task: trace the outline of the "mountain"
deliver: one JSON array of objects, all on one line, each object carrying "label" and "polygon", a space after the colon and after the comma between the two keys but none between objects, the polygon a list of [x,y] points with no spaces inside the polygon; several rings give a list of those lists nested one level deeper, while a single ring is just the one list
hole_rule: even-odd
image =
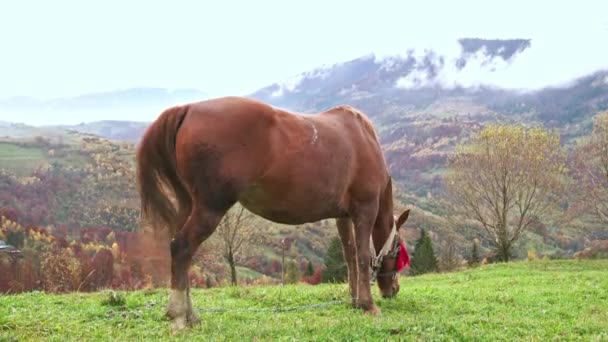
[{"label": "mountain", "polygon": [[121,121],[117,120],[106,120],[102,121],[98,121],[87,123],[82,123],[78,125],[58,126],[66,130],[95,135],[114,140],[122,140],[137,143],[142,136],[149,124],[148,122]]},{"label": "mountain", "polygon": [[4,120],[21,122],[25,114],[29,121],[38,124],[74,124],[112,119],[118,120],[126,116],[130,117],[149,118],[151,112],[156,113],[169,106],[176,104],[200,100],[208,96],[204,93],[195,89],[182,89],[170,90],[162,88],[132,88],[121,90],[87,94],[75,97],[57,98],[46,100],[41,100],[29,97],[14,97],[0,101],[0,114]]},{"label": "mountain", "polygon": [[424,106],[441,97],[468,94],[473,87],[458,79],[460,74],[464,74],[472,68],[478,68],[480,72],[490,73],[496,70],[499,64],[511,63],[532,44],[529,40],[522,39],[506,40],[462,39],[458,41],[460,48],[460,53],[454,56],[444,55],[429,49],[418,54],[414,49],[409,49],[405,55],[391,55],[382,57],[371,54],[343,63],[323,67],[297,75],[283,82],[278,82],[263,88],[251,94],[252,97],[281,106],[307,111],[315,110],[339,102],[357,102],[363,104],[390,97],[398,104],[407,105]]},{"label": "mountain", "polygon": [[50,110],[65,111],[94,110],[123,108],[133,108],[146,107],[158,105],[166,106],[175,103],[182,103],[200,99],[206,97],[205,93],[199,91],[194,89],[183,89],[171,90],[160,88],[132,88],[108,92],[92,93],[74,97],[62,98],[57,98],[44,101],[29,97],[14,97],[0,101],[0,110],[18,112],[39,110],[44,111]]},{"label": "mountain", "polygon": [[497,78],[509,73],[511,69],[517,67],[520,59],[529,64],[524,57],[534,48],[530,39],[491,39],[463,38],[458,41],[459,53],[450,55],[428,50],[418,53],[412,49],[403,55],[378,56],[368,55],[343,63],[323,67],[297,75],[283,82],[278,82],[262,88],[248,96],[279,106],[305,112],[313,112],[342,103],[347,103],[357,106],[376,119],[386,114],[387,108],[398,107],[402,110],[420,111],[442,102],[465,99],[475,106],[482,106],[489,112],[508,115],[517,114],[526,115],[528,119],[538,120],[553,125],[576,121],[579,117],[608,108],[608,62],[606,69],[559,84],[548,84],[544,87],[527,89],[502,86]]}]

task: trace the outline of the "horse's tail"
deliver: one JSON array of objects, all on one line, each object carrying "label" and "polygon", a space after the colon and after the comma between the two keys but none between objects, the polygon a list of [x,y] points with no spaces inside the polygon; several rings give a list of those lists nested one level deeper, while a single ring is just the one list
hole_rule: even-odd
[{"label": "horse's tail", "polygon": [[141,215],[142,223],[151,226],[155,232],[168,227],[171,239],[181,227],[177,227],[180,211],[190,210],[192,203],[191,197],[179,177],[176,166],[175,147],[177,133],[188,111],[188,106],[176,106],[165,110],[151,125],[147,130],[140,142],[137,153],[137,178],[141,204]]}]

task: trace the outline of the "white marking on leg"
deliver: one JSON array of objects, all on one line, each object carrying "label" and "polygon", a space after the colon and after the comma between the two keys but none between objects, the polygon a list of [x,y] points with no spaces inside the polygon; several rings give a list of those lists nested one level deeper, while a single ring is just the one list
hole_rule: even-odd
[{"label": "white marking on leg", "polygon": [[169,301],[169,307],[173,309],[178,313],[186,311],[188,303],[187,302],[187,294],[185,290],[180,290],[172,289],[170,294]]},{"label": "white marking on leg", "polygon": [[187,327],[187,321],[188,299],[186,291],[181,290],[172,289],[170,294],[168,303],[167,312],[173,320],[172,327],[173,332],[183,329]]}]

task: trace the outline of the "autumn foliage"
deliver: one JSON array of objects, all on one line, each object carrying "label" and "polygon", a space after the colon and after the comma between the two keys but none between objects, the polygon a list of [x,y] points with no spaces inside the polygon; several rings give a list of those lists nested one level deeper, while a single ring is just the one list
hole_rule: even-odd
[{"label": "autumn foliage", "polygon": [[[139,248],[134,248],[129,253],[129,246],[137,246],[140,240],[137,236],[142,233],[122,232],[117,233],[108,229],[85,229],[74,239],[64,236],[60,231],[48,227],[24,226],[5,217],[0,217],[0,237],[12,243],[17,242],[16,246],[21,250],[19,254],[0,253],[0,292],[7,293],[40,290],[57,293],[76,291],[91,291],[107,288],[140,288],[148,285],[149,279],[142,273],[133,272],[133,268],[144,267],[153,268],[150,264],[159,263],[159,260],[151,260],[145,257],[154,254],[154,250],[148,248],[146,256],[138,254]],[[160,265],[154,269],[159,273],[164,268]]]},{"label": "autumn foliage", "polygon": [[572,166],[574,176],[577,180],[576,187],[573,192],[578,198],[577,205],[579,210],[574,214],[586,213],[590,213],[604,225],[608,222],[608,112],[601,112],[594,118],[593,129],[589,137],[581,142],[575,150]]}]

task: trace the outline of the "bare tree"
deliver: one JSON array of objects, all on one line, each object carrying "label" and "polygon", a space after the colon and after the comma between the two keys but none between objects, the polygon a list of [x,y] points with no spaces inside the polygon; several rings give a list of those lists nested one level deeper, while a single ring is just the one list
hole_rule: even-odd
[{"label": "bare tree", "polygon": [[456,270],[461,264],[462,259],[459,254],[458,248],[456,245],[455,239],[450,236],[442,243],[439,256],[439,266],[440,271],[446,272],[450,272]]},{"label": "bare tree", "polygon": [[484,238],[493,246],[499,258],[504,261],[510,261],[513,245],[533,221],[545,215],[560,196],[565,172],[565,155],[560,145],[559,136],[538,128],[525,128],[521,126],[499,125],[490,125],[474,136],[469,144],[459,146],[448,163],[448,172],[445,177],[448,194],[456,213],[467,219],[475,221],[481,225]]},{"label": "bare tree", "polygon": [[231,281],[232,285],[237,285],[236,259],[244,246],[255,243],[256,237],[255,216],[240,205],[237,205],[228,211],[218,226],[217,232],[221,239],[223,250],[223,255],[229,265],[231,272]]},{"label": "bare tree", "polygon": [[593,130],[589,139],[582,144],[574,153],[575,173],[578,180],[578,193],[579,197],[578,206],[586,211],[590,210],[598,219],[604,223],[608,223],[608,112],[603,112],[596,116],[594,122]]}]

